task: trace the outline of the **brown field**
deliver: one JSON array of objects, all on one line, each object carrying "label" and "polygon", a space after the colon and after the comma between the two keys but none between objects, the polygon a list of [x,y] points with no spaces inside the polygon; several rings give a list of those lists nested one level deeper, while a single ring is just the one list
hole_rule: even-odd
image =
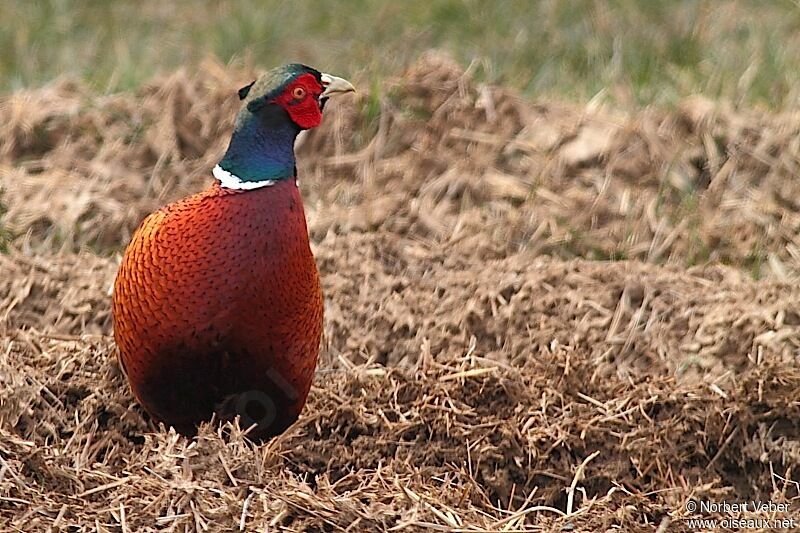
[{"label": "brown field", "polygon": [[687,516],[715,517],[686,510],[687,500],[789,502],[790,513],[746,514],[766,519],[800,516],[800,287],[800,113],[755,113],[696,97],[675,108],[620,112],[593,101],[585,106],[549,101],[527,102],[506,89],[478,85],[466,71],[441,54],[429,54],[378,93],[366,91],[326,108],[326,122],[299,146],[300,176],[312,240],[326,294],[325,337],[317,379],[303,417],[285,435],[256,447],[234,427],[204,427],[195,441],[153,426],[133,399],[116,362],[110,323],[110,289],[120,253],[139,221],[157,206],[203,187],[226,144],[238,103],[234,91],[253,77],[208,61],[199,71],[175,73],[127,94],[99,96],[78,83],[63,82],[6,96],[0,104],[0,315],[0,531],[440,530],[445,531],[688,531]]}]

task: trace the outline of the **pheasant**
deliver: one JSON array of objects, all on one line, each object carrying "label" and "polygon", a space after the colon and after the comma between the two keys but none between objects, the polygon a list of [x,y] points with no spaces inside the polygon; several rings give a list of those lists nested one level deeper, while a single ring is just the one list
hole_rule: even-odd
[{"label": "pheasant", "polygon": [[295,63],[271,70],[237,92],[244,105],[237,116],[228,149],[212,173],[216,180],[208,189],[168,205],[148,216],[139,226],[125,252],[115,280],[112,306],[114,331],[121,366],[138,401],[152,418],[191,436],[199,423],[213,418],[230,419],[238,414],[243,427],[251,428],[250,437],[261,439],[279,434],[298,418],[309,392],[318,357],[322,327],[323,303],[319,274],[310,247],[295,163],[294,142],[298,132],[319,126],[328,97],[356,90],[350,82]]}]

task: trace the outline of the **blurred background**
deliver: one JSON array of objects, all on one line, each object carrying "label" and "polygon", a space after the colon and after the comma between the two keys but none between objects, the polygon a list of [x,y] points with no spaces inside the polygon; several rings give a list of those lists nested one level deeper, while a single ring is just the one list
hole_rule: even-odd
[{"label": "blurred background", "polygon": [[477,78],[514,87],[529,95],[585,100],[601,93],[621,104],[672,103],[692,93],[777,108],[797,102],[800,70],[800,10],[796,1],[780,0],[774,2],[677,0],[541,1],[432,0],[421,2],[336,1],[282,2],[274,0],[216,1],[143,1],[43,0],[32,2],[13,1],[0,4],[0,90],[8,91],[42,84],[65,74],[87,80],[98,90],[108,92],[133,89],[156,74],[195,64],[207,56],[216,56],[221,62],[265,68],[295,60],[376,83],[430,48],[445,49],[466,66],[471,64]]},{"label": "blurred background", "polygon": [[333,104],[326,121],[299,150],[311,237],[318,243],[331,231],[386,231],[438,243],[456,243],[467,233],[499,257],[523,251],[569,259],[634,259],[687,266],[721,263],[739,268],[754,278],[800,279],[800,207],[794,201],[800,194],[797,104],[800,100],[800,7],[797,2],[612,0],[607,2],[439,0],[412,2],[144,1],[45,0],[0,3],[0,223],[0,249],[120,251],[141,219],[158,206],[202,188],[225,147],[238,106],[235,91],[265,69],[296,60],[351,79],[360,91]]}]

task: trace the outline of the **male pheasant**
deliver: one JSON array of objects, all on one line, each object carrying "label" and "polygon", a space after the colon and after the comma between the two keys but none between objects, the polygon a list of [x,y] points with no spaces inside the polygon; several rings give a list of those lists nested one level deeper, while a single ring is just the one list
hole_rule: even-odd
[{"label": "male pheasant", "polygon": [[227,152],[212,172],[216,180],[210,188],[160,209],[146,218],[135,233],[125,253],[115,281],[113,300],[114,336],[119,349],[121,365],[136,398],[154,419],[171,425],[183,434],[192,435],[198,424],[216,413],[225,420],[239,414],[243,427],[255,426],[250,435],[258,439],[278,434],[297,419],[306,401],[317,362],[322,328],[323,303],[318,271],[310,248],[301,196],[297,186],[294,141],[300,131],[320,125],[325,103],[330,96],[355,90],[349,82],[296,63],[272,70],[238,92],[244,104],[237,117]]}]

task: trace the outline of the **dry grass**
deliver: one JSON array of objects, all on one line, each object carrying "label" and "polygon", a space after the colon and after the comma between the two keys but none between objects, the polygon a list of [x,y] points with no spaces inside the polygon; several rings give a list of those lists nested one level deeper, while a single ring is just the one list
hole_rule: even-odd
[{"label": "dry grass", "polygon": [[[673,113],[649,109],[631,117],[593,106],[525,102],[503,89],[475,86],[469,75],[442,56],[432,54],[385,91],[330,108],[325,126],[307,137],[301,147],[301,181],[326,295],[326,337],[319,374],[303,417],[287,434],[256,448],[235,427],[205,428],[194,442],[152,426],[133,400],[115,363],[109,316],[109,293],[118,251],[143,215],[159,204],[201,186],[223,147],[236,105],[233,90],[250,76],[207,64],[201,77],[178,73],[131,94],[99,99],[78,85],[60,85],[13,95],[2,106],[1,180],[11,252],[0,258],[0,529],[23,531],[148,531],[433,529],[459,531],[575,530],[684,531],[688,498],[736,501],[752,498],[792,503],[791,516],[798,516],[800,448],[800,294],[793,240],[799,211],[792,202],[798,160],[797,123],[790,115],[756,116],[693,99]],[[628,257],[636,261],[587,261],[592,258]]]},{"label": "dry grass", "polygon": [[[260,449],[242,440],[237,430],[203,431],[196,443],[150,426],[132,398],[113,359],[107,293],[115,262],[90,256],[10,257],[0,267],[3,319],[0,445],[4,462],[2,514],[6,529],[44,530],[54,524],[81,524],[106,530],[160,528],[230,530],[244,517],[248,530],[280,525],[289,529],[414,526],[485,530],[573,526],[580,530],[651,528],[666,520],[680,530],[686,498],[796,500],[797,467],[799,460],[800,373],[792,355],[800,342],[798,289],[770,282],[752,283],[730,269],[714,268],[686,272],[634,263],[531,260],[528,253],[478,266],[411,242],[375,235],[330,238],[319,253],[329,305],[324,360],[303,419],[285,435]],[[397,259],[402,251],[414,261]],[[590,457],[580,476],[576,470]]]},{"label": "dry grass", "polygon": [[[328,231],[387,231],[443,246],[471,240],[476,257],[501,257],[521,251],[598,259],[635,259],[691,265],[721,261],[756,275],[796,280],[800,262],[797,174],[800,167],[800,119],[795,112],[773,115],[731,110],[698,97],[683,102],[677,112],[648,109],[629,116],[591,104],[585,107],[548,102],[532,105],[506,90],[474,85],[460,67],[440,56],[430,56],[384,89],[338,104],[324,127],[311,133],[300,150],[301,173],[312,235],[318,243]],[[210,62],[195,78],[182,71],[129,95],[95,98],[86,88],[68,83],[8,95],[1,108],[0,184],[7,211],[0,221],[18,245],[33,250],[74,250],[86,245],[99,252],[119,251],[140,219],[156,206],[208,183],[208,168],[221,156],[237,106],[233,90],[253,77],[251,73],[226,71]]]}]

